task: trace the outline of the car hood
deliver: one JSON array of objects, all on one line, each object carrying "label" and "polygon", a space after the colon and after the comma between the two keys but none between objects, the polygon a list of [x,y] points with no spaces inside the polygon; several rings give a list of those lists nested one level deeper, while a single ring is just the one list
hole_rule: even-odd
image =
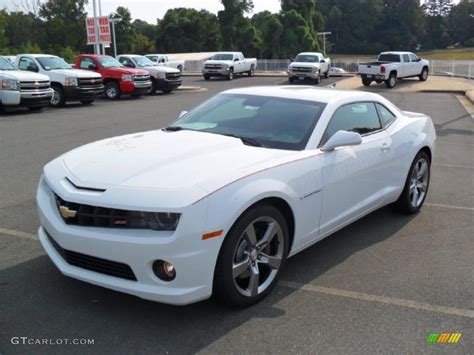
[{"label": "car hood", "polygon": [[225,64],[229,65],[233,64],[233,61],[217,60],[208,60],[203,63],[205,64]]},{"label": "car hood", "polygon": [[68,76],[80,78],[101,78],[101,74],[91,71],[79,69],[55,69],[47,71],[47,73],[53,73]]},{"label": "car hood", "polygon": [[2,77],[14,79],[21,81],[49,81],[49,77],[45,75],[26,71],[8,70],[6,71],[0,71],[0,74]]},{"label": "car hood", "polygon": [[301,62],[292,62],[290,65],[290,67],[299,67],[310,68],[319,67],[320,65],[319,63],[315,63]]},{"label": "car hood", "polygon": [[156,70],[160,72],[169,73],[179,73],[181,72],[177,69],[156,64],[157,65],[147,67],[144,69],[151,70]]},{"label": "car hood", "polygon": [[69,173],[68,177],[77,184],[83,186],[106,189],[112,186],[139,188],[177,190],[199,186],[203,191],[211,192],[230,182],[274,164],[295,154],[296,152],[247,146],[239,139],[215,134],[191,131],[166,132],[158,130],[107,139],[86,145],[63,155],[61,159]]},{"label": "car hood", "polygon": [[148,75],[148,73],[146,70],[129,68],[125,67],[114,67],[112,68],[108,68],[105,70],[112,70],[123,74],[136,75]]}]

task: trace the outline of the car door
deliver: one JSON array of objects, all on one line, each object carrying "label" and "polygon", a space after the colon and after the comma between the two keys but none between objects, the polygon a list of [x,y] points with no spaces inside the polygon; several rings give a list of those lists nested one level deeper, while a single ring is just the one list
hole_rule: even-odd
[{"label": "car door", "polygon": [[411,61],[409,55],[410,54],[404,54],[400,57],[402,57],[401,74],[399,77],[406,77],[411,75],[412,70],[411,65]]},{"label": "car door", "polygon": [[391,139],[383,129],[374,102],[357,102],[342,106],[335,112],[328,125],[320,145],[321,146],[336,132],[340,130],[360,132],[362,139],[362,144],[355,146],[342,147],[322,153],[323,205],[320,224],[320,235],[327,235],[344,225],[349,223],[362,215],[380,206],[386,193],[385,180],[390,173],[389,168],[391,149]]},{"label": "car door", "polygon": [[411,68],[411,76],[415,76],[421,74],[422,68],[422,64],[421,62],[415,54],[411,53],[410,52]]}]

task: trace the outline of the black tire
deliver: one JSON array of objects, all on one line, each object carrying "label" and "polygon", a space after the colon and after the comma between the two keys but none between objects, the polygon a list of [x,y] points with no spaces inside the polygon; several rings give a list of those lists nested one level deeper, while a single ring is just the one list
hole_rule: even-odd
[{"label": "black tire", "polygon": [[372,81],[373,80],[366,77],[368,76],[362,75],[362,81],[363,85],[367,87],[371,85]]},{"label": "black tire", "polygon": [[182,73],[183,69],[183,66],[182,65],[178,65],[177,69]]},{"label": "black tire", "polygon": [[314,80],[314,84],[319,85],[321,80],[321,75],[319,71],[317,78],[315,79]]},{"label": "black tire", "polygon": [[94,99],[90,99],[88,100],[81,100],[80,102],[84,105],[90,105],[96,100]]},{"label": "black tire", "polygon": [[151,95],[155,95],[157,91],[157,82],[155,78],[153,77],[151,77],[152,86],[151,87],[149,94]]},{"label": "black tire", "polygon": [[329,73],[330,69],[328,67],[328,69],[324,74],[324,78],[327,79],[329,78]]},{"label": "black tire", "polygon": [[289,77],[289,83],[292,84],[296,81],[295,80],[293,77]]},{"label": "black tire", "polygon": [[[430,159],[428,155],[425,151],[420,151],[417,155],[413,161],[408,173],[405,184],[404,188],[400,196],[395,205],[398,211],[405,214],[415,214],[420,210],[423,205],[425,200],[428,193],[430,180],[430,169],[431,163]],[[419,163],[424,160],[427,164],[426,187],[424,191],[424,195],[418,205],[415,206],[412,202],[412,194],[411,189],[413,181],[412,180],[414,171]]]},{"label": "black tire", "polygon": [[44,108],[41,106],[35,106],[31,107],[28,107],[29,110],[34,112],[38,112],[42,110]]},{"label": "black tire", "polygon": [[386,87],[390,89],[393,88],[397,85],[397,77],[395,73],[391,73],[388,80],[385,81]]},{"label": "black tire", "polygon": [[53,95],[50,102],[50,106],[55,108],[64,106],[66,101],[64,96],[64,92],[62,86],[58,84],[53,84],[55,85],[51,85],[51,87],[54,91]]},{"label": "black tire", "polygon": [[230,68],[229,72],[227,76],[228,81],[229,80],[233,80],[234,78],[234,72],[233,68]]},{"label": "black tire", "polygon": [[168,94],[172,92],[174,90],[170,89],[164,89],[161,91],[165,94]]},{"label": "black tire", "polygon": [[[253,207],[248,210],[237,220],[228,233],[221,247],[216,266],[213,285],[213,297],[219,302],[231,306],[249,306],[262,300],[272,289],[278,281],[280,275],[286,263],[289,245],[289,234],[286,221],[280,211],[271,205],[267,204],[261,204]],[[236,252],[242,241],[241,237],[247,227],[258,218],[270,218],[277,222],[281,229],[283,245],[281,262],[273,279],[261,293],[254,296],[248,295],[244,295],[238,290],[234,280],[233,271],[233,265]],[[266,280],[260,280],[263,284]],[[255,264],[260,263],[255,260]]]},{"label": "black tire", "polygon": [[122,94],[119,86],[117,82],[113,81],[110,81],[106,83],[104,93],[105,93],[105,97],[110,100],[116,100],[120,99],[121,95]]},{"label": "black tire", "polygon": [[248,72],[248,76],[251,77],[253,77],[255,74],[255,70],[254,65],[251,65],[250,71]]},{"label": "black tire", "polygon": [[208,75],[206,74],[204,75],[203,76],[206,81],[208,81],[212,78]]},{"label": "black tire", "polygon": [[426,81],[428,78],[429,73],[428,68],[424,67],[420,75],[419,76],[419,80],[422,81]]}]

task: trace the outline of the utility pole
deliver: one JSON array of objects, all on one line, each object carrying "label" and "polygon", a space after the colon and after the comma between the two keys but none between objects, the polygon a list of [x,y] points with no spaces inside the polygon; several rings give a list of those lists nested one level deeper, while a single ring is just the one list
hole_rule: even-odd
[{"label": "utility pole", "polygon": [[109,17],[109,19],[112,24],[113,45],[114,49],[114,57],[117,57],[116,34],[115,31],[115,23],[121,22],[122,21],[122,17],[121,17],[117,14],[110,14]]},{"label": "utility pole", "polygon": [[[102,17],[101,2],[101,0],[97,0],[98,2],[98,7],[99,17]],[[102,44],[100,44],[100,48],[101,52],[100,54],[104,54],[105,56],[105,46]]]},{"label": "utility pole", "polygon": [[333,33],[331,32],[317,32],[317,35],[322,35],[323,37],[323,51],[325,57],[326,55],[326,35],[330,35]]},{"label": "utility pole", "polygon": [[94,24],[96,38],[96,42],[94,46],[94,53],[96,54],[100,54],[99,34],[99,28],[97,20],[97,15],[96,0],[92,0],[93,4],[93,8]]}]

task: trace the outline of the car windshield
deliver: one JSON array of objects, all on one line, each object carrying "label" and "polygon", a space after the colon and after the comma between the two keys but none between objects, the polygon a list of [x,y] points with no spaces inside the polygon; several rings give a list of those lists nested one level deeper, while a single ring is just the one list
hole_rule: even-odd
[{"label": "car windshield", "polygon": [[299,54],[295,59],[295,62],[302,62],[317,63],[318,61],[318,57],[313,55],[303,55]]},{"label": "car windshield", "polygon": [[58,57],[50,56],[52,57],[38,57],[36,58],[44,70],[66,69],[70,69],[73,67],[66,62],[62,58]]},{"label": "car windshield", "polygon": [[15,68],[12,63],[8,60],[4,58],[0,57],[0,70],[15,70]]},{"label": "car windshield", "polygon": [[219,94],[188,113],[173,124],[170,130],[177,128],[227,135],[255,142],[260,146],[268,148],[291,150],[304,150],[320,116],[326,105],[324,103],[294,99],[236,94]]},{"label": "car windshield", "polygon": [[385,62],[400,62],[400,56],[396,54],[381,54],[378,59],[378,61]]},{"label": "car windshield", "polygon": [[137,66],[142,67],[153,66],[154,64],[151,60],[144,56],[139,56],[141,57],[133,57],[134,61],[136,62]]},{"label": "car windshield", "polygon": [[123,67],[123,65],[113,57],[98,57],[98,60],[102,66],[104,68]]},{"label": "car windshield", "polygon": [[234,60],[233,59],[233,54],[217,54],[211,59],[215,60],[230,61]]}]

